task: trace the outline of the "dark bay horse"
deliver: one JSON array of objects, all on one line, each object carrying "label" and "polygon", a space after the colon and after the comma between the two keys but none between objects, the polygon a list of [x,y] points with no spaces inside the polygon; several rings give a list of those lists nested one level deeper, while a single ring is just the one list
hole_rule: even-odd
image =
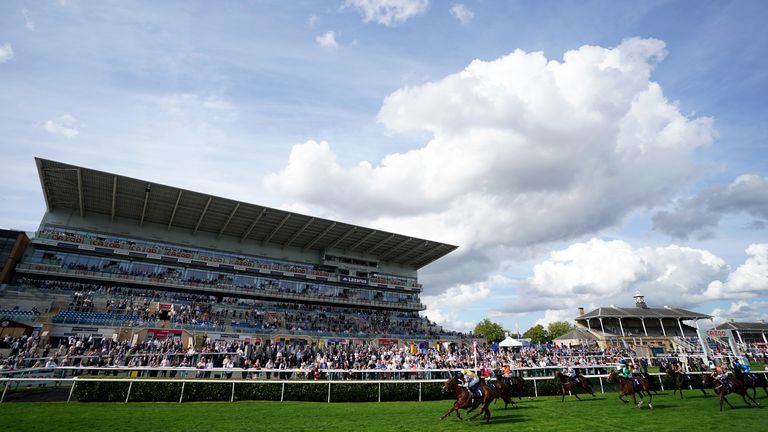
[{"label": "dark bay horse", "polygon": [[734,368],[734,377],[741,382],[743,386],[747,389],[753,389],[752,399],[756,398],[756,392],[758,387],[763,388],[768,396],[768,381],[765,374],[747,373],[744,372],[740,369]]},{"label": "dark bay horse", "polygon": [[556,371],[554,377],[560,382],[562,397],[561,402],[563,402],[567,391],[579,400],[581,400],[576,392],[577,389],[581,389],[595,397],[595,395],[589,382],[583,375],[578,375],[575,379],[565,375],[558,371]]},{"label": "dark bay horse", "polygon": [[512,376],[504,377],[499,371],[496,375],[498,381],[502,381],[508,390],[507,396],[511,398],[516,397],[521,400],[525,392],[526,388],[525,380],[519,376]]},{"label": "dark bay horse", "polygon": [[504,409],[507,409],[508,405],[511,404],[514,406],[515,402],[511,399],[514,390],[506,379],[498,377],[492,385],[493,389],[498,395],[505,403]]},{"label": "dark bay horse", "polygon": [[667,375],[670,378],[673,384],[673,396],[679,389],[680,395],[680,399],[683,399],[683,389],[687,388],[691,389],[696,388],[700,388],[705,398],[707,394],[700,380],[693,379],[689,374],[681,372],[677,372],[669,368],[665,370]]},{"label": "dark bay horse", "polygon": [[453,392],[456,396],[457,400],[448,412],[441,417],[441,420],[449,416],[452,412],[456,412],[457,418],[462,419],[459,413],[459,409],[468,409],[467,414],[481,405],[481,410],[474,416],[470,419],[474,419],[482,414],[487,423],[490,421],[491,415],[489,408],[490,404],[498,395],[483,382],[480,383],[483,397],[473,397],[472,393],[466,388],[460,385],[459,377],[455,376],[451,376],[446,382],[442,388],[443,393]]},{"label": "dark bay horse", "polygon": [[748,406],[751,405],[747,399],[751,399],[756,405],[759,405],[755,399],[747,393],[747,390],[741,382],[732,377],[728,377],[721,381],[716,380],[711,374],[702,374],[702,384],[705,386],[713,385],[715,393],[719,396],[720,404],[720,411],[723,411],[723,401],[731,408],[734,408],[732,404],[727,400],[726,395],[730,393],[735,393],[740,395]]},{"label": "dark bay horse", "polygon": [[[650,392],[650,384],[644,377],[636,377],[640,384],[636,384],[633,378],[628,379],[621,376],[615,371],[611,371],[607,377],[608,382],[616,382],[619,386],[620,391],[619,398],[624,404],[629,402],[622,397],[626,395],[631,395],[636,406],[638,409],[642,406],[644,398],[644,393],[648,393],[649,399],[648,407],[652,409],[653,396]],[[636,395],[640,395],[640,403],[637,402]]]}]

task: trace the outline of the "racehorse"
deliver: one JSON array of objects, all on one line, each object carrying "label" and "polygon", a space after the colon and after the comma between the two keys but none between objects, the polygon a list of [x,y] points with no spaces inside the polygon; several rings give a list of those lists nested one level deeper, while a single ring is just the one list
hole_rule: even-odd
[{"label": "racehorse", "polygon": [[752,388],[753,392],[752,398],[754,399],[756,396],[757,387],[762,387],[768,396],[768,383],[766,379],[766,375],[762,374],[746,373],[739,368],[734,368],[734,376],[747,390]]},{"label": "racehorse", "polygon": [[[653,396],[650,392],[650,386],[648,381],[642,377],[635,377],[639,382],[639,386],[632,378],[628,379],[621,376],[615,371],[611,371],[607,377],[608,382],[616,382],[619,386],[620,389],[619,398],[624,404],[629,402],[622,397],[626,395],[631,395],[637,408],[641,408],[644,398],[644,393],[648,393],[649,398],[648,408],[652,409],[653,408],[652,404]],[[636,395],[640,395],[640,403],[637,402]]]},{"label": "racehorse", "polygon": [[681,372],[677,372],[671,369],[672,368],[667,368],[666,371],[667,376],[672,380],[673,386],[673,396],[679,389],[680,395],[680,399],[683,399],[683,389],[687,387],[691,389],[695,388],[699,388],[706,398],[707,394],[700,382],[699,382],[686,373]]},{"label": "racehorse", "polygon": [[[520,401],[525,392],[526,386],[525,381],[522,377],[518,376],[510,376],[501,378],[509,390],[508,396],[511,398],[516,396]],[[497,374],[498,377],[501,374]]]},{"label": "racehorse", "polygon": [[739,381],[730,377],[727,378],[722,381],[718,381],[710,374],[702,374],[702,384],[705,386],[713,385],[715,393],[719,396],[720,402],[720,412],[723,408],[723,402],[727,403],[730,408],[734,408],[732,404],[726,399],[726,395],[730,393],[735,393],[740,395],[748,406],[751,405],[747,399],[751,399],[756,405],[759,405],[755,399],[747,393],[747,391],[743,384]]},{"label": "racehorse", "polygon": [[448,412],[441,417],[441,420],[449,416],[452,412],[456,412],[457,418],[462,419],[459,413],[458,409],[468,409],[467,414],[482,405],[481,410],[474,416],[470,419],[474,419],[482,414],[487,423],[490,421],[491,415],[489,408],[490,404],[498,395],[483,382],[480,383],[481,387],[482,397],[474,397],[470,390],[460,385],[459,378],[451,375],[442,388],[443,393],[447,393],[451,390],[456,396],[457,400]]},{"label": "racehorse", "polygon": [[508,405],[510,404],[514,405],[515,403],[511,398],[513,390],[506,378],[497,378],[494,382],[492,387],[498,395],[505,403],[504,409],[507,409]]},{"label": "racehorse", "polygon": [[594,397],[596,396],[593,391],[590,382],[582,375],[578,375],[575,379],[565,375],[558,371],[556,371],[554,377],[560,381],[562,397],[561,402],[564,402],[564,398],[567,391],[579,400],[581,400],[576,393],[576,389],[581,388]]}]

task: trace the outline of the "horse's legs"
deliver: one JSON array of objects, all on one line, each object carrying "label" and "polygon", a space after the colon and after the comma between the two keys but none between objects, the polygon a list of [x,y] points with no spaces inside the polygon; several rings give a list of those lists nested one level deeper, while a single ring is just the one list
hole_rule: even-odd
[{"label": "horse's legs", "polygon": [[[650,409],[653,409],[652,403],[653,401],[653,394],[649,391],[648,393],[649,397],[649,401],[648,406]],[[682,392],[681,390],[681,394],[682,396]]]},{"label": "horse's legs", "polygon": [[734,408],[732,404],[729,402],[725,396],[725,392],[723,392],[720,397],[721,399],[721,403],[720,401],[721,406],[721,410],[722,412],[722,407],[723,401],[732,409]]},{"label": "horse's legs", "polygon": [[447,417],[453,412],[455,411],[457,413],[457,417],[459,415],[458,408],[458,402],[456,402],[448,412],[441,417],[441,420],[445,419]]},{"label": "horse's legs", "polygon": [[626,403],[630,402],[628,401],[623,398],[624,394],[625,393],[621,392],[619,394],[619,398],[622,402]]},{"label": "horse's legs", "polygon": [[514,406],[516,404],[511,399],[509,396],[502,396],[503,401],[505,402],[505,406],[504,409],[507,409],[508,405],[511,404]]},{"label": "horse's legs", "polygon": [[480,402],[480,399],[475,397],[472,397],[471,401],[472,401],[471,407],[467,410],[467,414],[468,414],[474,410],[480,405],[479,400]]},{"label": "horse's legs", "polygon": [[[759,406],[759,404],[755,399],[754,397],[749,395],[747,391],[745,389],[745,394],[747,398],[751,399],[756,406]],[[746,402],[746,399],[745,400]]]},{"label": "horse's legs", "polygon": [[561,402],[564,402],[565,392],[566,392],[565,387],[564,385],[561,385],[561,391],[562,395]]}]

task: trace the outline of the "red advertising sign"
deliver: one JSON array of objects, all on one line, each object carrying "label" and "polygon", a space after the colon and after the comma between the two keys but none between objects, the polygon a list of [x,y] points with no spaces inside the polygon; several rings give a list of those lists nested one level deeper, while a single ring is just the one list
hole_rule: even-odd
[{"label": "red advertising sign", "polygon": [[154,337],[159,339],[168,337],[169,335],[178,336],[182,336],[182,330],[170,329],[147,329],[148,334],[152,334]]},{"label": "red advertising sign", "polygon": [[722,330],[718,330],[713,329],[706,331],[706,334],[711,337],[721,338],[725,338],[726,336],[726,331]]}]

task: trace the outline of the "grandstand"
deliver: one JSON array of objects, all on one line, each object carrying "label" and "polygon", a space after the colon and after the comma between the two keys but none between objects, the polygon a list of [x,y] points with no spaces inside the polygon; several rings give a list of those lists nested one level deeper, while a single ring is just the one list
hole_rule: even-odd
[{"label": "grandstand", "polygon": [[420,301],[419,269],[457,249],[452,245],[233,200],[49,160],[35,159],[47,210],[36,233],[15,251],[24,251],[12,277],[0,289],[0,318],[26,322],[43,337],[62,338],[72,335],[139,342],[157,335],[180,335],[185,344],[196,344],[205,339],[223,339],[271,341],[299,340],[309,343],[431,343],[454,336],[418,314],[426,308]]},{"label": "grandstand", "polygon": [[[699,320],[711,320],[712,316],[692,311],[666,306],[659,308],[648,307],[643,296],[636,292],[633,307],[621,307],[614,305],[598,308],[587,313],[580,309],[580,314],[575,319],[577,326],[575,331],[555,340],[564,343],[570,343],[582,341],[586,344],[595,344],[602,347],[631,345],[645,351],[643,355],[662,352],[699,352],[705,349],[701,342]],[[694,328],[683,321],[694,321]]]}]

